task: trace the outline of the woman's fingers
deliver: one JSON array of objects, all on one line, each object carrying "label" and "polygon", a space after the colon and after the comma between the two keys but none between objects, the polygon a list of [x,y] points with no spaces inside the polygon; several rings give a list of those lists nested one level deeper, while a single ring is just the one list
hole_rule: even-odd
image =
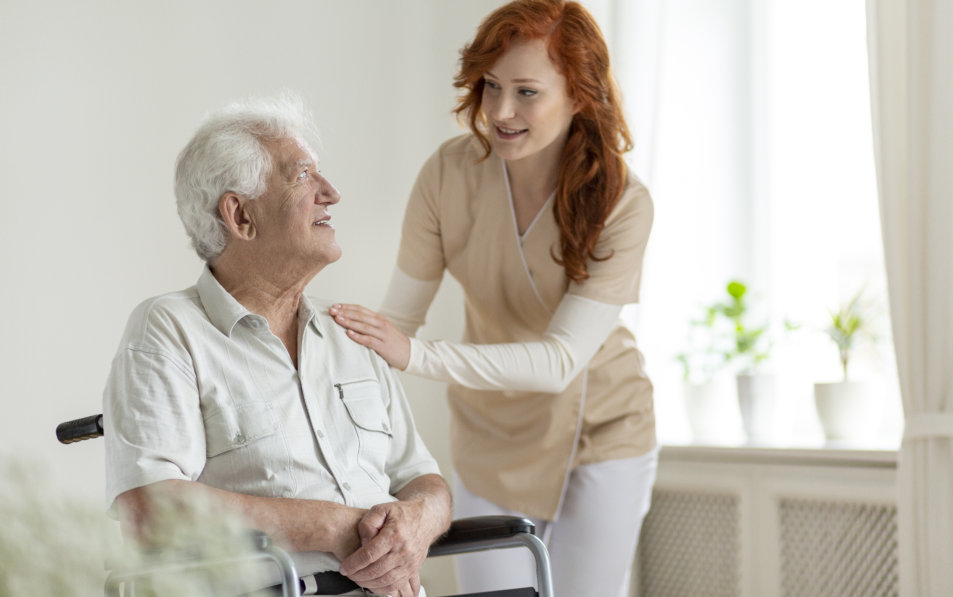
[{"label": "woman's fingers", "polygon": [[338,324],[347,329],[353,330],[365,335],[374,335],[380,337],[385,330],[387,319],[374,312],[362,307],[354,305],[335,305],[330,308],[329,312]]},{"label": "woman's fingers", "polygon": [[334,318],[335,322],[345,328],[349,337],[356,342],[375,351],[391,366],[402,370],[406,369],[410,354],[410,342],[408,337],[391,324],[387,318],[371,310],[359,305],[343,304],[336,304],[329,308],[329,314]]},{"label": "woman's fingers", "polygon": [[369,323],[379,323],[380,317],[377,313],[359,305],[337,304],[329,308],[329,313],[337,320],[344,320],[356,322]]}]

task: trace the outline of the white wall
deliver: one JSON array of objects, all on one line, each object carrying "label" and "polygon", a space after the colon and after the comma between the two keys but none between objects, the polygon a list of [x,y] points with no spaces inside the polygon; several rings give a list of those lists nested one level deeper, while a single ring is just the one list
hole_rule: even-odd
[{"label": "white wall", "polygon": [[[175,212],[171,181],[174,158],[206,112],[239,97],[290,88],[300,91],[311,105],[323,135],[322,170],[338,187],[344,200],[333,211],[344,257],[319,275],[310,288],[314,295],[378,306],[394,263],[403,206],[418,168],[439,142],[461,130],[449,113],[455,97],[451,82],[460,47],[499,0],[358,0],[322,0],[170,2],[81,2],[53,1],[0,3],[0,173],[5,230],[0,235],[0,312],[4,316],[0,384],[3,407],[0,459],[36,463],[37,474],[52,476],[63,490],[101,503],[103,491],[102,441],[63,447],[53,437],[57,422],[100,411],[103,383],[128,314],[143,298],[192,285],[202,266],[190,248]],[[406,379],[425,438],[448,472],[447,421],[442,385]],[[459,290],[445,282],[429,327],[451,336],[461,329]]]}]

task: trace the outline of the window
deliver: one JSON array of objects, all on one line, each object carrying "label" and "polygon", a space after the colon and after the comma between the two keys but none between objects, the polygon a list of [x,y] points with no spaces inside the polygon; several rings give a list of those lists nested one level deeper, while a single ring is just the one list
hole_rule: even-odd
[{"label": "window", "polygon": [[[653,10],[637,13],[619,1],[615,20],[607,32],[638,145],[632,161],[656,198],[656,221],[647,258],[638,328],[640,343],[656,386],[661,440],[683,437],[687,431],[680,401],[682,372],[674,357],[685,348],[691,322],[707,304],[722,298],[727,281],[737,277],[748,284],[755,319],[762,318],[770,325],[773,348],[769,367],[779,375],[783,426],[792,431],[792,442],[822,438],[813,405],[813,382],[837,381],[841,375],[836,347],[824,334],[829,312],[860,291],[877,315],[879,342],[857,347],[850,360],[850,377],[876,379],[886,391],[883,424],[877,436],[887,445],[898,442],[902,419],[890,333],[871,134],[864,3],[773,0],[682,0],[657,4]],[[612,12],[602,4],[593,7],[598,18]],[[625,20],[650,17],[657,27]],[[651,40],[631,39],[639,32],[651,32]],[[787,332],[787,321],[799,327]]]}]

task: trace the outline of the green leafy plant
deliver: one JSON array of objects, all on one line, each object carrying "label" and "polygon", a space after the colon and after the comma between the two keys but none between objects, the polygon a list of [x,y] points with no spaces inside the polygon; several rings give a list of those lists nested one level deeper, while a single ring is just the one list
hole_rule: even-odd
[{"label": "green leafy plant", "polygon": [[[121,538],[117,523],[108,519],[99,501],[92,503],[54,486],[46,477],[44,467],[38,463],[18,462],[0,458],[0,475],[5,480],[0,486],[0,587],[0,597],[28,595],[102,595],[105,578],[104,561],[124,569],[136,568],[142,565],[144,553]],[[246,553],[253,548],[248,535],[241,532],[248,527],[240,518],[211,503],[193,503],[186,505],[179,501],[158,501],[155,510],[161,535],[157,540],[176,548],[163,552],[170,559],[200,545],[202,555],[224,561]],[[152,583],[153,594],[183,597],[208,597],[245,592],[231,588],[263,586],[262,569],[247,565],[209,569],[205,574],[185,574],[180,572],[157,576]]]},{"label": "green leafy plant", "polygon": [[825,331],[838,348],[839,356],[845,382],[848,377],[848,366],[852,350],[860,339],[865,338],[871,341],[876,341],[876,335],[873,330],[874,316],[870,309],[862,301],[863,291],[860,291],[838,309],[829,311],[830,321]]},{"label": "green leafy plant", "polygon": [[736,371],[753,371],[770,356],[770,345],[767,338],[767,325],[751,325],[749,308],[746,298],[748,286],[740,280],[730,280],[725,287],[727,298],[705,307],[703,317],[691,322],[694,333],[691,350],[676,355],[676,360],[683,366],[683,376],[686,381],[706,380],[725,368],[732,368]]}]

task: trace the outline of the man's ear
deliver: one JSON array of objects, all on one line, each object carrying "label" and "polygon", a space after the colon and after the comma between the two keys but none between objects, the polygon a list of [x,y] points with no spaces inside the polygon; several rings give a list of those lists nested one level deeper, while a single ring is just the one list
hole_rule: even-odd
[{"label": "man's ear", "polygon": [[230,234],[236,238],[244,240],[251,240],[255,238],[256,234],[256,228],[251,214],[247,208],[248,199],[234,193],[229,192],[222,195],[218,204],[219,211]]}]

